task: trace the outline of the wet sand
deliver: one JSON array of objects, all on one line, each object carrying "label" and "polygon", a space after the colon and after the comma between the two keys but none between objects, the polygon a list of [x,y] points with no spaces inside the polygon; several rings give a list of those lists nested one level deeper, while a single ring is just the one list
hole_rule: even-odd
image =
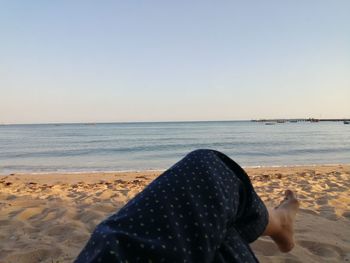
[{"label": "wet sand", "polygon": [[[140,172],[65,174],[16,174],[0,177],[0,262],[32,263],[41,262],[72,262],[86,243],[90,234],[96,225],[107,216],[116,211],[161,173],[159,172],[145,171]],[[262,237],[251,245],[260,262],[350,262],[350,165],[329,166],[252,168],[246,169],[257,192],[268,205],[273,206],[279,204],[285,188],[295,190],[301,202],[301,210],[297,217],[296,228],[296,247],[289,253],[280,253],[269,237]]]}]

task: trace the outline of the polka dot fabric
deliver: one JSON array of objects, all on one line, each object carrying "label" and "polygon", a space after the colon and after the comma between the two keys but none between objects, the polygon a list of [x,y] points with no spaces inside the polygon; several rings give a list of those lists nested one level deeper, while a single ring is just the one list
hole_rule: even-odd
[{"label": "polka dot fabric", "polygon": [[228,157],[220,152],[212,150],[197,150],[190,153],[180,161],[157,178],[115,214],[105,220],[97,226],[90,239],[76,260],[75,263],[100,262],[211,262],[258,262],[248,244],[260,236],[266,227],[268,220],[267,209],[255,192],[248,177],[241,167]]}]

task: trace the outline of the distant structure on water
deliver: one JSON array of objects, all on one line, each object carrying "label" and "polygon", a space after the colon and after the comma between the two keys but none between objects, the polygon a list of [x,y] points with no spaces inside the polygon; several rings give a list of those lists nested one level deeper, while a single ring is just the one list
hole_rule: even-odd
[{"label": "distant structure on water", "polygon": [[277,123],[283,123],[288,122],[292,123],[303,122],[307,122],[316,123],[326,121],[338,122],[342,122],[345,124],[350,124],[350,119],[323,119],[311,118],[307,118],[305,119],[264,119],[250,120],[253,122],[262,122],[266,124],[267,125],[273,125]]}]

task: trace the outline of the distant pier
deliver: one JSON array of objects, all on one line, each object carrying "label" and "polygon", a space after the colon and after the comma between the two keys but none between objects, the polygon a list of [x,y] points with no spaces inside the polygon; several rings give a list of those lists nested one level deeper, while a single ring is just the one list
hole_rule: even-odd
[{"label": "distant pier", "polygon": [[349,122],[350,120],[350,118],[331,119],[325,119],[307,118],[297,118],[295,119],[264,119],[250,120],[253,122],[261,122],[274,123],[278,123],[293,122],[291,123],[300,122],[321,122],[325,121],[330,122],[328,121],[337,122]]}]

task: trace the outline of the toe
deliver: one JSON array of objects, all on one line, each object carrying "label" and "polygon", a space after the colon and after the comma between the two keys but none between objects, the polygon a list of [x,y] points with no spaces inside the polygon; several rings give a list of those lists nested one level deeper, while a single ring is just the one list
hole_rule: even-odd
[{"label": "toe", "polygon": [[294,192],[288,189],[288,190],[285,191],[285,198],[288,199],[296,199],[295,196]]}]

